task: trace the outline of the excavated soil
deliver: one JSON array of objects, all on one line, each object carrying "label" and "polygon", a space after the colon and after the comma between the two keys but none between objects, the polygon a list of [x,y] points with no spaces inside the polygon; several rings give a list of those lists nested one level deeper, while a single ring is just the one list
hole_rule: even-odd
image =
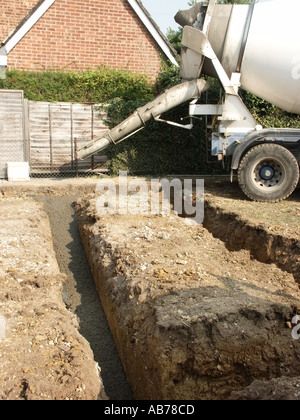
[{"label": "excavated soil", "polygon": [[209,184],[206,189],[205,217],[204,226],[216,237],[221,239],[229,250],[234,251],[244,249],[249,250],[253,258],[268,264],[274,263],[283,270],[293,274],[296,280],[300,285],[300,233],[299,229],[300,215],[300,186],[291,198],[276,205],[265,203],[253,203],[247,200],[236,185],[216,181],[213,185]]},{"label": "excavated soil", "polygon": [[[135,396],[139,399],[227,399],[234,392],[242,390],[256,380],[267,380],[289,376],[294,377],[300,374],[299,358],[300,350],[298,341],[291,339],[291,321],[298,312],[300,295],[298,283],[300,242],[298,230],[300,213],[297,192],[292,200],[276,206],[252,203],[239,196],[231,198],[218,195],[218,186],[223,192],[226,185],[208,185],[204,226],[188,226],[183,219],[174,214],[170,217],[139,215],[98,215],[97,198],[93,195],[77,203],[80,231],[85,245],[96,284],[127,374]],[[240,199],[244,205],[238,206]]]},{"label": "excavated soil", "polygon": [[[183,218],[173,214],[169,217],[142,215],[100,215],[97,210],[96,180],[34,182],[23,185],[0,185],[1,213],[7,231],[1,232],[0,253],[1,284],[0,293],[0,314],[7,323],[6,334],[1,336],[1,316],[0,325],[1,399],[90,399],[105,398],[99,375],[95,373],[94,345],[81,335],[78,317],[68,310],[62,300],[74,311],[72,293],[64,288],[51,243],[49,223],[35,196],[74,196],[81,235],[104,310],[135,398],[140,399],[208,400],[219,399],[300,399],[300,342],[291,336],[296,327],[292,322],[300,307],[299,277],[300,251],[299,223],[300,217],[300,190],[287,201],[275,205],[253,203],[245,199],[236,186],[223,181],[207,182],[204,226],[188,226]],[[18,208],[10,207],[11,203],[18,203]]]},{"label": "excavated soil", "polygon": [[62,299],[62,291],[65,277],[59,270],[53,248],[49,220],[38,203],[28,199],[9,198],[1,200],[0,213],[1,220],[0,231],[0,312],[2,322],[0,326],[0,400],[73,400],[106,399],[100,376],[100,369],[96,364],[89,344],[78,332],[78,320],[71,312],[67,310]]}]

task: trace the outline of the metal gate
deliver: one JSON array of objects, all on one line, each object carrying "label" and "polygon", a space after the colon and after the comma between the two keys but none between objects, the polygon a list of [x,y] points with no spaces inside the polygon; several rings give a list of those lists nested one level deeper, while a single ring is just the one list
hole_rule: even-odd
[{"label": "metal gate", "polygon": [[26,113],[27,101],[24,100],[23,91],[18,91],[0,90],[0,178],[6,178],[7,174],[7,163],[12,162],[27,162],[29,157],[28,142],[28,137],[26,134],[27,129],[26,125]]}]

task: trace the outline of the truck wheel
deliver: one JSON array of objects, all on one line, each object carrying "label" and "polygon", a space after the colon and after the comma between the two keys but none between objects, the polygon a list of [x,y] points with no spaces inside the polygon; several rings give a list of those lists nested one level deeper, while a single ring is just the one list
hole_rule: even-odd
[{"label": "truck wheel", "polygon": [[285,199],[291,195],[297,186],[299,179],[299,166],[297,161],[293,154],[283,147],[276,144],[263,144],[254,147],[244,156],[240,164],[238,172],[238,178],[239,184],[243,192],[252,200],[262,202],[278,202]]}]

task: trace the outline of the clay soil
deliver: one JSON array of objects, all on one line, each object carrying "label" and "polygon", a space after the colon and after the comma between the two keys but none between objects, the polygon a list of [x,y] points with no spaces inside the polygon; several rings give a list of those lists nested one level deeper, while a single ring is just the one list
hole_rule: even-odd
[{"label": "clay soil", "polygon": [[204,225],[188,226],[184,218],[174,214],[168,217],[143,215],[119,215],[101,216],[97,211],[96,180],[35,181],[22,185],[0,185],[1,206],[0,259],[0,326],[5,319],[5,333],[0,329],[0,399],[106,399],[100,372],[89,343],[80,334],[77,318],[66,306],[62,298],[64,278],[59,269],[54,252],[48,218],[36,196],[74,196],[81,235],[104,310],[135,398],[140,399],[208,400],[219,399],[300,399],[300,342],[292,338],[292,320],[300,308],[299,274],[300,258],[300,193],[299,188],[289,200],[275,205],[253,203],[245,199],[235,184],[217,180],[207,181]]}]

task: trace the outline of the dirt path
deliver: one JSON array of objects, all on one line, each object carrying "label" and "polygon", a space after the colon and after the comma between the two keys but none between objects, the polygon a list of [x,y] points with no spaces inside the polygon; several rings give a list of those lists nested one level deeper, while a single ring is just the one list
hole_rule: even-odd
[{"label": "dirt path", "polygon": [[101,374],[106,393],[111,400],[125,400],[132,399],[132,394],[121,363],[104,313],[97,293],[94,284],[78,230],[78,225],[72,204],[77,198],[73,196],[51,197],[38,197],[37,200],[43,203],[46,212],[49,218],[52,231],[54,248],[60,271],[67,276],[63,292],[63,298],[67,306],[78,318],[80,327],[79,332],[90,344],[94,354],[95,360],[101,368]]}]

